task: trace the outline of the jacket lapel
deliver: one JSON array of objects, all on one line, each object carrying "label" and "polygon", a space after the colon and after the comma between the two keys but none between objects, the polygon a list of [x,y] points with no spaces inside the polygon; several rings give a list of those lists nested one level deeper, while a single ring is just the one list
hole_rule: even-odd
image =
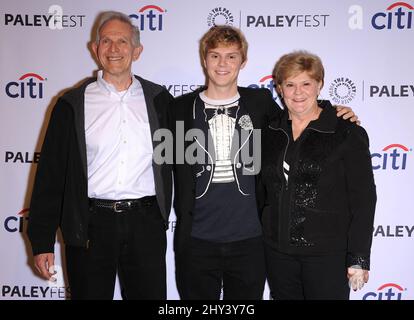
[{"label": "jacket lapel", "polygon": [[96,78],[90,78],[80,87],[81,94],[74,95],[69,98],[75,102],[71,103],[74,115],[74,121],[75,131],[79,147],[80,156],[84,175],[87,179],[87,159],[85,129],[85,91],[87,86],[92,83],[96,81]]},{"label": "jacket lapel", "polygon": [[[156,107],[154,103],[154,99],[155,97],[159,92],[154,91],[152,87],[148,85],[146,81],[143,79],[137,76],[135,76],[140,82],[142,86],[144,94],[146,105],[148,116],[151,134],[151,136],[153,136],[155,131],[159,129],[160,127],[160,123],[158,118],[157,113]],[[155,147],[154,142],[153,140],[153,147]]]},{"label": "jacket lapel", "polygon": [[241,149],[245,146],[253,131],[251,119],[245,107],[244,106],[242,101],[240,101],[239,104],[240,109],[237,116],[235,126],[234,133],[232,138],[231,155],[233,163],[237,163],[237,156]]},{"label": "jacket lapel", "polygon": [[207,155],[206,163],[212,161],[209,159],[213,159],[213,164],[215,161],[215,152],[214,148],[210,148],[215,145],[211,142],[213,141],[210,130],[209,125],[207,121],[205,111],[204,104],[198,96],[196,96],[193,105],[193,125],[204,133],[204,137],[205,137],[204,141],[198,141],[199,145],[203,147]]},{"label": "jacket lapel", "polygon": [[[148,116],[151,134],[151,137],[154,137],[154,132],[160,128],[160,121],[157,112],[157,107],[154,102],[155,97],[160,93],[160,88],[151,86],[148,82],[139,76],[135,76],[140,82],[142,86],[144,94]],[[157,200],[162,214],[165,218],[168,215],[170,208],[165,208],[165,195],[163,190],[165,190],[164,185],[164,180],[162,176],[162,166],[156,165],[153,160],[153,165],[152,165],[154,176],[154,180]],[[155,148],[157,143],[152,139],[153,149]]]}]

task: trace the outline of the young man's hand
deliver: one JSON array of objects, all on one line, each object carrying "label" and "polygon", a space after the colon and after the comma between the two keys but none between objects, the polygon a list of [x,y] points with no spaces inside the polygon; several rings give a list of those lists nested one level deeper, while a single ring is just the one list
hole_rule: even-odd
[{"label": "young man's hand", "polygon": [[337,117],[341,117],[345,120],[349,119],[352,122],[356,122],[359,126],[361,122],[358,120],[358,116],[354,113],[351,107],[349,107],[337,105],[336,107],[337,113]]}]

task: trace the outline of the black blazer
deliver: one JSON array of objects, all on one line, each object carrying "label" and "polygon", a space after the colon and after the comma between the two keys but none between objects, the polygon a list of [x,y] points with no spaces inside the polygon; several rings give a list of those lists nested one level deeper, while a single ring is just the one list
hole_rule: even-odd
[{"label": "black blazer", "polygon": [[[87,232],[90,214],[87,192],[87,171],[86,148],[84,121],[84,95],[87,85],[94,82],[97,78],[90,78],[79,87],[71,90],[58,99],[52,113],[42,148],[31,199],[29,222],[27,231],[34,255],[41,253],[54,252],[54,246],[57,228],[60,227],[66,244],[77,246],[85,246],[87,241]],[[147,107],[151,133],[160,128],[166,128],[169,122],[168,107],[172,97],[164,87],[136,76],[143,88]],[[157,200],[167,229],[172,195],[172,167],[168,164],[159,165],[153,162],[153,167]],[[157,146],[159,142],[153,142],[153,148]]]},{"label": "black blazer", "polygon": [[[186,247],[189,242],[192,228],[192,211],[194,207],[196,196],[196,175],[200,173],[200,164],[195,164],[191,165],[185,162],[183,163],[175,163],[174,168],[174,206],[177,218],[174,246],[176,252],[182,252]],[[266,127],[272,118],[277,118],[282,111],[273,99],[268,89],[255,89],[239,87],[240,101],[250,117],[253,124],[254,129],[260,129]],[[194,105],[198,94],[206,88],[201,88],[193,92],[177,98],[173,101],[171,109],[171,125],[174,135],[175,144],[183,142],[176,140],[182,138],[176,130],[176,121],[182,121],[184,124],[184,133],[194,128]],[[210,169],[201,173],[209,177],[213,171],[210,167]],[[184,141],[184,149],[194,142],[192,141]],[[236,173],[243,168],[243,164],[240,164],[240,168],[236,167]],[[209,185],[206,183],[206,189]],[[176,154],[174,159],[177,159]],[[209,181],[209,179],[204,180]]]},{"label": "black blazer", "polygon": [[312,121],[296,141],[297,147],[290,164],[288,183],[284,177],[283,163],[288,147],[292,142],[289,134],[288,113],[284,114],[280,122],[274,122],[263,132],[262,151],[262,168],[256,189],[257,197],[262,214],[263,233],[266,243],[279,251],[289,254],[316,255],[346,253],[348,266],[359,264],[365,269],[369,269],[369,263],[376,198],[376,194],[367,134],[363,128],[347,120],[337,118],[335,110],[329,103],[325,105],[318,120]]}]

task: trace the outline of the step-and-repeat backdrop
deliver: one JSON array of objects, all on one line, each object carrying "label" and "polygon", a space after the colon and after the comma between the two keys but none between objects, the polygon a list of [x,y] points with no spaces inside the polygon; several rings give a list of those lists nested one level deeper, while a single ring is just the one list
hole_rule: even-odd
[{"label": "step-and-repeat backdrop", "polygon": [[[192,91],[205,81],[198,54],[198,42],[202,34],[214,24],[228,24],[241,28],[249,43],[249,61],[240,75],[240,84],[244,86],[269,88],[276,98],[270,74],[276,60],[283,54],[296,49],[306,49],[320,56],[326,69],[325,85],[321,96],[338,104],[351,106],[361,119],[370,136],[370,148],[377,187],[378,199],[373,238],[371,271],[369,283],[360,291],[352,294],[351,299],[389,300],[414,299],[414,248],[413,244],[414,216],[412,207],[414,171],[413,147],[414,91],[414,1],[378,0],[374,1],[352,0],[277,1],[273,0],[244,1],[232,0],[195,1],[191,0],[159,1],[67,0],[9,0],[1,2],[0,35],[0,143],[0,252],[1,260],[0,283],[1,288],[0,299],[66,299],[67,285],[64,275],[62,241],[58,235],[56,246],[58,281],[54,285],[39,278],[33,271],[29,254],[30,247],[25,233],[34,174],[51,109],[61,93],[98,69],[89,49],[92,25],[97,14],[104,10],[116,10],[129,14],[141,31],[144,50],[139,61],[133,65],[133,72],[163,85],[175,96]],[[174,276],[174,257],[172,247],[175,217],[172,212],[168,234],[168,299],[178,299]],[[265,300],[270,297],[266,287]],[[121,297],[117,288],[115,298]]]}]

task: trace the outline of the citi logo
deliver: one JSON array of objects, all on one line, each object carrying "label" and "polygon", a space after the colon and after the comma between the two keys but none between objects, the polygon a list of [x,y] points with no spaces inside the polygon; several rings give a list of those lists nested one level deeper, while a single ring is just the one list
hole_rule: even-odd
[{"label": "citi logo", "polygon": [[378,30],[389,29],[413,29],[413,15],[414,7],[409,4],[405,2],[395,2],[386,8],[386,12],[379,12],[373,15],[371,21],[373,28]]},{"label": "citi logo", "polygon": [[167,11],[155,5],[147,5],[138,10],[138,14],[130,14],[129,16],[138,28],[142,31],[148,30],[151,31],[163,31],[163,14]]},{"label": "citi logo", "polygon": [[379,169],[385,170],[389,169],[396,170],[405,170],[407,165],[407,153],[413,151],[400,144],[391,144],[382,149],[383,153],[371,153],[372,161],[372,166],[373,170],[381,170]]},{"label": "citi logo", "polygon": [[275,89],[275,85],[274,84],[272,75],[268,75],[263,77],[259,80],[259,84],[251,84],[247,87],[252,88],[267,88],[272,94],[273,99],[276,100],[278,99],[278,96]]},{"label": "citi logo", "polygon": [[19,82],[12,81],[7,84],[5,90],[7,95],[11,98],[23,98],[28,97],[34,99],[43,99],[43,81],[48,80],[35,73],[27,73],[18,78]]},{"label": "citi logo", "polygon": [[29,208],[24,208],[26,209],[22,209],[18,214],[17,212],[17,217],[15,216],[10,216],[5,219],[4,223],[4,227],[6,231],[11,233],[20,232],[25,232],[26,224],[27,226]]},{"label": "citi logo", "polygon": [[402,293],[407,289],[403,289],[400,285],[393,283],[388,283],[379,287],[376,291],[377,292],[370,292],[366,293],[363,297],[363,300],[402,300]]}]

